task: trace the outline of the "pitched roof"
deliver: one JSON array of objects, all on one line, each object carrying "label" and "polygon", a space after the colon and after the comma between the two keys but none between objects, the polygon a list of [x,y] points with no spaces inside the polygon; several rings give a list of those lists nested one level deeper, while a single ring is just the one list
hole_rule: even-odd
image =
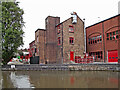
[{"label": "pitched roof", "polygon": [[46,29],[40,29],[38,28],[35,32],[35,33],[39,30],[46,31]]},{"label": "pitched roof", "polygon": [[106,21],[116,17],[120,16],[120,14],[117,15],[104,20],[94,24],[87,27],[86,28],[86,29],[93,26]]},{"label": "pitched roof", "polygon": [[[72,17],[69,18],[60,23],[56,25],[56,27],[70,19],[72,19]],[[77,16],[83,23],[83,20],[77,15]]]}]

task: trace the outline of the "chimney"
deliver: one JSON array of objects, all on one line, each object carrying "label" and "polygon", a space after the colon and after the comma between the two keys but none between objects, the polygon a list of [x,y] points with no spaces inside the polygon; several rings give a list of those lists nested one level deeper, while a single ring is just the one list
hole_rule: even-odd
[{"label": "chimney", "polygon": [[72,12],[71,14],[73,19],[72,22],[74,24],[78,23],[77,22],[77,13],[76,12]]}]

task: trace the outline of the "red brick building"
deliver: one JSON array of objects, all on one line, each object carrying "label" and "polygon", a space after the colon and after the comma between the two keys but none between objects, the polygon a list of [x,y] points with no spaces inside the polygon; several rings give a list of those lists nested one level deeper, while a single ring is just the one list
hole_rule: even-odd
[{"label": "red brick building", "polygon": [[35,56],[39,56],[39,63],[68,63],[75,60],[75,56],[79,56],[83,57],[83,54],[85,50],[84,39],[84,23],[74,11],[73,16],[68,19],[60,23],[60,17],[58,17],[48,16],[45,20],[46,25],[46,29],[37,29],[35,32],[35,38],[36,52]]},{"label": "red brick building", "polygon": [[58,63],[57,58],[57,34],[56,25],[60,23],[60,17],[57,17],[49,16],[45,19],[46,27],[46,42],[45,46],[46,44],[45,51],[46,49],[45,54],[45,56],[46,54],[45,59],[47,63],[53,63],[51,64],[55,63]]},{"label": "red brick building", "polygon": [[46,37],[46,30],[44,29],[37,29],[35,32],[35,39],[36,51],[35,56],[39,56],[39,63],[44,63],[45,61],[45,51]]},{"label": "red brick building", "polygon": [[62,22],[56,26],[57,28],[57,40],[58,44],[57,49],[58,50],[57,53],[57,59],[62,61],[59,62],[65,63],[69,63],[71,61],[75,61],[75,57],[81,56],[82,58],[84,55],[85,48],[84,39],[84,23],[76,13],[74,11],[73,16],[74,17],[71,17],[68,19]]},{"label": "red brick building", "polygon": [[35,56],[35,48],[36,48],[35,44],[35,40],[33,41],[29,44],[29,52],[31,57],[34,56]]},{"label": "red brick building", "polygon": [[119,33],[120,35],[120,14],[115,16],[100,22],[90,26],[86,28],[87,49],[87,53],[90,53],[88,54],[95,57],[95,61],[102,62],[117,62],[118,60],[118,52],[119,48],[118,50],[119,45],[118,40],[120,38]]}]

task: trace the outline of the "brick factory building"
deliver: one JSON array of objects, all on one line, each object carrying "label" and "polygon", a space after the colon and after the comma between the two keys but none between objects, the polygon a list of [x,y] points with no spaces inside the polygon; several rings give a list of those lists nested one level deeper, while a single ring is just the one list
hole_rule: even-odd
[{"label": "brick factory building", "polygon": [[71,61],[75,61],[75,57],[79,56],[83,57],[84,55],[85,48],[84,41],[84,23],[79,17],[76,13],[73,13],[73,17],[71,17],[68,19],[64,21],[56,26],[57,30],[57,39],[58,43],[57,48],[57,58],[58,60],[62,60],[63,63],[67,63]]},{"label": "brick factory building", "polygon": [[45,20],[46,25],[46,29],[37,29],[35,32],[35,41],[36,49],[35,56],[39,56],[39,63],[68,63],[75,60],[75,56],[79,56],[83,57],[85,49],[84,38],[84,23],[79,17],[77,14],[78,13],[73,12],[72,15],[74,17],[71,17],[68,19],[60,23],[60,17],[56,17],[48,16]]},{"label": "brick factory building", "polygon": [[45,63],[45,52],[46,48],[45,50],[46,40],[46,30],[42,29],[37,29],[35,32],[35,39],[36,51],[35,56],[39,56],[39,63]]},{"label": "brick factory building", "polygon": [[31,57],[34,56],[35,56],[35,47],[36,49],[35,44],[35,40],[33,41],[29,44],[29,52]]},{"label": "brick factory building", "polygon": [[120,35],[120,14],[119,14],[115,16],[100,22],[93,25],[87,27],[86,29],[86,33],[87,49],[87,53],[89,53],[89,55],[94,56],[95,60],[95,61],[102,62],[118,62],[118,54],[120,55],[120,53],[118,53],[118,51],[120,52],[119,49],[120,51],[120,39],[119,41]]}]

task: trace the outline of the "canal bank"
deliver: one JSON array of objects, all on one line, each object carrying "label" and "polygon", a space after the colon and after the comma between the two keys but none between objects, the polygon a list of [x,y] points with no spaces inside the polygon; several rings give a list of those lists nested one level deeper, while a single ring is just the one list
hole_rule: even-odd
[{"label": "canal bank", "polygon": [[60,64],[55,65],[57,64],[50,64],[42,65],[36,64],[26,65],[28,64],[24,65],[3,65],[1,68],[2,71],[18,71],[21,70],[19,71],[24,70],[26,71],[27,69],[27,71],[34,70],[32,71],[37,70],[39,71],[44,70],[58,70],[62,71],[62,70],[77,71],[120,71],[120,66],[119,68],[120,64],[108,64],[102,63],[99,63],[95,64],[62,64],[64,65]]}]

